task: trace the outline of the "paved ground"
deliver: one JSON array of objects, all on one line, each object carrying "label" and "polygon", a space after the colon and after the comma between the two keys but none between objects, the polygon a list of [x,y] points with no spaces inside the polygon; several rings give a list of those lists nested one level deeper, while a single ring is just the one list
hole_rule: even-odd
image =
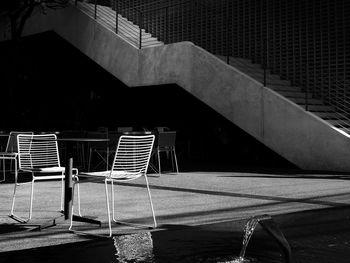
[{"label": "paved ground", "polygon": [[[260,214],[281,215],[293,212],[320,209],[347,207],[350,203],[350,181],[347,177],[327,175],[309,174],[271,174],[247,173],[193,172],[189,173],[167,174],[157,177],[151,174],[149,178],[156,215],[160,230],[166,225],[180,225],[195,226],[219,222],[244,219]],[[13,220],[8,217],[13,189],[13,183],[0,183],[0,197],[2,201],[0,205],[0,251],[4,252],[87,240],[87,236],[76,235],[68,232],[69,221],[65,221],[59,212],[59,206],[60,186],[59,182],[37,182],[35,188],[34,213],[32,223],[39,223],[56,218],[56,226],[39,231],[28,231],[21,228]],[[121,185],[116,188],[116,210],[117,216],[120,220],[151,224],[152,222],[147,195],[143,178],[139,180]],[[104,222],[100,229],[94,225],[77,223],[76,229],[85,230],[91,233],[107,233],[104,190],[104,184],[82,183],[81,184],[81,202],[83,214],[98,218]],[[28,208],[30,185],[19,186],[16,208],[16,214],[26,216]],[[134,231],[129,227],[114,225],[113,230],[116,235]]]}]

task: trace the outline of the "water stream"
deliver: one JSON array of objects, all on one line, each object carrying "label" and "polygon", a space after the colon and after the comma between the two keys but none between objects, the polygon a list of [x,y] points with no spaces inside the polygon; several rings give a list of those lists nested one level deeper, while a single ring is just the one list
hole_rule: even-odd
[{"label": "water stream", "polygon": [[257,216],[250,218],[246,224],[244,229],[242,247],[239,256],[231,261],[227,262],[228,263],[247,263],[256,262],[256,260],[251,258],[245,258],[245,255],[248,244],[255,229],[258,224],[261,220],[271,219],[271,217],[267,215],[263,215],[261,216]]}]

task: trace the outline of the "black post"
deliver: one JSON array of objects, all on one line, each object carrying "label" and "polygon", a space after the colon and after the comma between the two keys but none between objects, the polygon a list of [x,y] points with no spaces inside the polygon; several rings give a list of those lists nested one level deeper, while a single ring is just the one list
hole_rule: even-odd
[{"label": "black post", "polygon": [[309,109],[309,104],[308,97],[309,89],[308,84],[309,86],[308,76],[309,78],[308,73],[308,69],[307,67],[306,71],[305,75],[306,73],[305,92],[305,110],[308,111]]},{"label": "black post", "polygon": [[230,61],[229,54],[230,56],[229,47],[230,49],[229,40],[229,12],[228,1],[226,0],[225,2],[226,10],[226,14],[225,18],[226,22],[225,26],[226,26],[225,34],[225,38],[226,54],[226,61],[228,65]]},{"label": "black post", "polygon": [[114,7],[116,14],[116,34],[118,34],[118,0],[114,0]]},{"label": "black post", "polygon": [[196,33],[197,29],[196,22],[196,17],[197,1],[195,0],[191,3],[193,3],[192,10],[192,17],[190,19],[190,30],[191,28],[190,41],[191,41],[195,44],[197,44],[196,41]]},{"label": "black post", "polygon": [[139,49],[143,48],[142,47],[142,36],[143,20],[143,14],[140,10],[139,13],[139,19],[140,23],[139,30]]},{"label": "black post", "polygon": [[264,54],[264,87],[266,87],[267,83],[267,76],[268,52],[268,17],[266,13],[267,11],[267,4],[268,0],[266,2],[266,12],[262,12],[261,15],[262,17],[264,13],[266,18],[266,22],[265,29],[266,31],[264,35]]},{"label": "black post", "polygon": [[94,7],[94,19],[98,18],[97,17],[97,0],[95,0]]},{"label": "black post", "polygon": [[305,110],[308,111],[309,109],[308,92],[309,94],[309,72],[308,74],[309,68],[309,52],[308,33],[308,21],[306,17],[306,24],[305,22],[306,28],[306,37],[305,35],[306,43],[306,67],[305,71],[304,71],[306,75],[305,86]]},{"label": "black post", "polygon": [[64,216],[66,220],[70,219],[72,211],[71,212],[72,204],[72,174],[73,164],[72,149],[73,147],[71,142],[67,142],[66,147],[67,147],[66,152],[67,158],[66,156],[65,173],[65,181],[64,210]]},{"label": "black post", "polygon": [[167,6],[165,10],[165,17],[166,15],[165,22],[165,44],[168,44],[169,42],[169,7]]},{"label": "black post", "polygon": [[75,6],[77,6],[77,4],[78,0],[75,0]]}]

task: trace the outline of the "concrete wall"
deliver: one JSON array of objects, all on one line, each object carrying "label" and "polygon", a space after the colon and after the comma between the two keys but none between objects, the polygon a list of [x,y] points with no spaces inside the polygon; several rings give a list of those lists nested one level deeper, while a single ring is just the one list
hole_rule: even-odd
[{"label": "concrete wall", "polygon": [[105,28],[83,13],[73,7],[60,11],[56,11],[47,16],[42,16],[37,20],[33,17],[31,23],[26,29],[26,35],[51,28],[68,41],[119,79],[129,86],[143,86],[172,83],[176,83],[223,115],[228,119],[259,140],[276,152],[301,168],[308,169],[338,171],[350,171],[350,141],[348,137],[334,129],[330,125],[319,118],[309,113],[268,88],[263,88],[262,84],[226,64],[211,54],[189,42],[185,42],[139,50],[130,45],[111,31]]}]

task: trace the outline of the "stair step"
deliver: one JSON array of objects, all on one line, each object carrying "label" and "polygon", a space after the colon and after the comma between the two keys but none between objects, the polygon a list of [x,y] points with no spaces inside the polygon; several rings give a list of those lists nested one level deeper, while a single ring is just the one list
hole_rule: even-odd
[{"label": "stair step", "polygon": [[[229,57],[229,65],[230,65],[236,68],[240,71],[246,74],[256,80],[262,83],[264,82],[264,71],[261,65],[259,64],[253,64],[250,60],[241,58]],[[273,74],[271,74],[270,70],[266,70],[266,80],[267,86],[272,85],[290,85],[290,81],[286,80],[282,80],[279,75]],[[222,55],[216,55],[219,59],[225,62],[227,62],[227,57]]]},{"label": "stair step", "polygon": [[345,116],[336,112],[312,112],[316,115],[323,119],[327,120],[340,119],[345,120],[350,119],[350,117],[348,118]]},{"label": "stair step", "polygon": [[[334,112],[334,108],[330,106],[324,105],[308,105],[307,108],[308,111],[313,112]],[[302,107],[305,109],[306,109],[306,106],[304,105],[299,105]]]},{"label": "stair step", "polygon": [[350,128],[350,120],[345,120],[347,121],[341,120],[327,120],[327,122],[328,122],[332,125],[336,127],[339,127]]},{"label": "stair step", "polygon": [[350,128],[342,127],[338,127],[336,128],[344,132],[345,133],[350,135]]},{"label": "stair step", "polygon": [[270,88],[277,92],[301,92],[301,89],[299,87],[287,85],[277,85],[279,84],[273,85],[274,84],[268,86],[268,88]]},{"label": "stair step", "polygon": [[[291,85],[290,82],[290,81],[278,79],[275,79],[267,77],[266,82],[266,86],[268,87],[272,85],[274,86],[277,85]],[[251,77],[262,83],[264,82],[264,77],[262,76],[256,75],[252,75]]]},{"label": "stair step", "polygon": [[[315,111],[315,115],[327,117],[331,121],[341,120],[332,107],[325,105],[322,100],[312,98],[312,94],[308,94],[306,99],[306,94],[302,91],[300,87],[292,86],[290,81],[280,79],[280,76],[273,74],[268,70],[266,76],[266,86],[277,92],[288,99],[299,105],[305,109],[307,108],[308,111]],[[264,79],[264,71],[260,64],[253,64],[250,60],[241,58],[237,58],[229,57],[229,64],[237,69],[260,82],[263,83]],[[217,57],[222,60],[226,62],[228,57],[218,55]],[[306,100],[308,105],[306,107]]]},{"label": "stair step", "polygon": [[161,42],[156,42],[158,43],[148,43],[146,47],[143,48],[157,47],[155,46],[165,45]]},{"label": "stair step", "polygon": [[[292,101],[298,104],[304,105],[306,104],[306,100],[305,97],[291,97],[293,98],[288,98]],[[316,99],[308,99],[307,102],[309,105],[324,105],[323,102],[323,101]]]},{"label": "stair step", "polygon": [[[256,77],[264,78],[264,71],[260,69],[254,69],[246,68],[241,66],[237,66],[232,64],[229,64],[234,67],[235,67],[241,71],[242,71],[246,74]],[[281,80],[279,76],[277,75],[273,75],[268,72],[266,74],[266,78],[272,80],[279,80],[284,81],[286,80]]]},{"label": "stair step", "polygon": [[[304,98],[306,97],[306,93],[299,91],[293,91],[287,90],[289,91],[279,91],[277,92],[284,96],[288,98]],[[312,99],[312,95],[310,94],[307,95],[308,99]]]}]

